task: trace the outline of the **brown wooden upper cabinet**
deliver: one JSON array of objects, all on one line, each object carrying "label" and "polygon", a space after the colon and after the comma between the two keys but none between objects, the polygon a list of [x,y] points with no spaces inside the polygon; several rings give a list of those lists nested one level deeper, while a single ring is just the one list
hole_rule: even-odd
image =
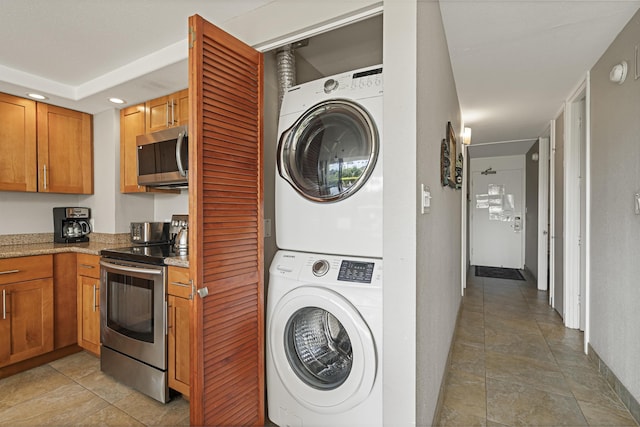
[{"label": "brown wooden upper cabinet", "polygon": [[36,101],[20,98],[5,94],[0,94],[0,152],[0,190],[11,191],[33,192],[37,191],[37,173],[36,169],[37,163],[36,114]]},{"label": "brown wooden upper cabinet", "polygon": [[38,191],[42,192],[84,194],[93,194],[93,186],[92,115],[63,108],[40,103],[37,103],[38,141],[38,168],[39,182]]},{"label": "brown wooden upper cabinet", "polygon": [[0,190],[6,191],[43,192],[81,194],[93,194],[93,166],[92,115],[49,105],[5,94],[0,94],[0,169]]},{"label": "brown wooden upper cabinet", "polygon": [[145,102],[146,115],[145,128],[145,133],[149,133],[165,129],[176,126],[184,125],[188,124],[189,109],[188,94],[188,89],[186,89],[175,93]]},{"label": "brown wooden upper cabinet", "polygon": [[136,140],[137,136],[145,133],[145,103],[121,109],[120,114],[120,192],[125,193],[144,192],[148,191],[146,186],[138,185],[137,178],[137,151]]}]

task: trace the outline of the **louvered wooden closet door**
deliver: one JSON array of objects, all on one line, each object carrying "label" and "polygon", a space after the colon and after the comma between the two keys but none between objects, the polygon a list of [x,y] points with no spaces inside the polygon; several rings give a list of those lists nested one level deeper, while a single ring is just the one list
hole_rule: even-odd
[{"label": "louvered wooden closet door", "polygon": [[208,288],[208,297],[195,296],[192,324],[191,423],[195,425],[264,425],[264,348],[262,147],[263,61],[261,54],[196,15],[190,18],[189,82],[190,114],[189,144],[190,214],[190,272],[197,289]]}]

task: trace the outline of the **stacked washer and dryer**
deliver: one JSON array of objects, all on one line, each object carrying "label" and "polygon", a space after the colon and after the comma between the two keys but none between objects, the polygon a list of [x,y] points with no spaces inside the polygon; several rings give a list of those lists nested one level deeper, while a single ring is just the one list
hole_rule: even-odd
[{"label": "stacked washer and dryer", "polygon": [[278,426],[382,425],[382,378],[381,371],[382,339],[382,135],[383,83],[381,66],[372,66],[292,87],[284,95],[280,114],[276,183],[276,240],[279,250],[271,264],[267,306],[267,394],[269,417]]}]

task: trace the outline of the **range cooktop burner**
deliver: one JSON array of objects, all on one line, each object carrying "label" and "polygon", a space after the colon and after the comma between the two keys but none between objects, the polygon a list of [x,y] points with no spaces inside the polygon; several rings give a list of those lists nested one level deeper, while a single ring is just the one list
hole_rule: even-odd
[{"label": "range cooktop burner", "polygon": [[101,255],[106,257],[125,260],[136,261],[149,264],[160,265],[164,265],[164,258],[182,255],[186,255],[186,253],[180,253],[175,251],[171,244],[166,243],[164,244],[140,245],[136,246],[108,249],[101,250]]}]

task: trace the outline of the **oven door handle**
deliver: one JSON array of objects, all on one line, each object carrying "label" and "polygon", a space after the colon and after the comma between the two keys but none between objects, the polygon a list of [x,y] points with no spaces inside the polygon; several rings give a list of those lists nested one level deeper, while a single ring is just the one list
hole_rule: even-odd
[{"label": "oven door handle", "polygon": [[111,263],[101,260],[100,263],[101,266],[109,268],[116,270],[128,272],[133,273],[141,273],[155,275],[160,275],[164,274],[162,270],[148,269],[137,267],[132,267],[126,266],[119,264]]}]

